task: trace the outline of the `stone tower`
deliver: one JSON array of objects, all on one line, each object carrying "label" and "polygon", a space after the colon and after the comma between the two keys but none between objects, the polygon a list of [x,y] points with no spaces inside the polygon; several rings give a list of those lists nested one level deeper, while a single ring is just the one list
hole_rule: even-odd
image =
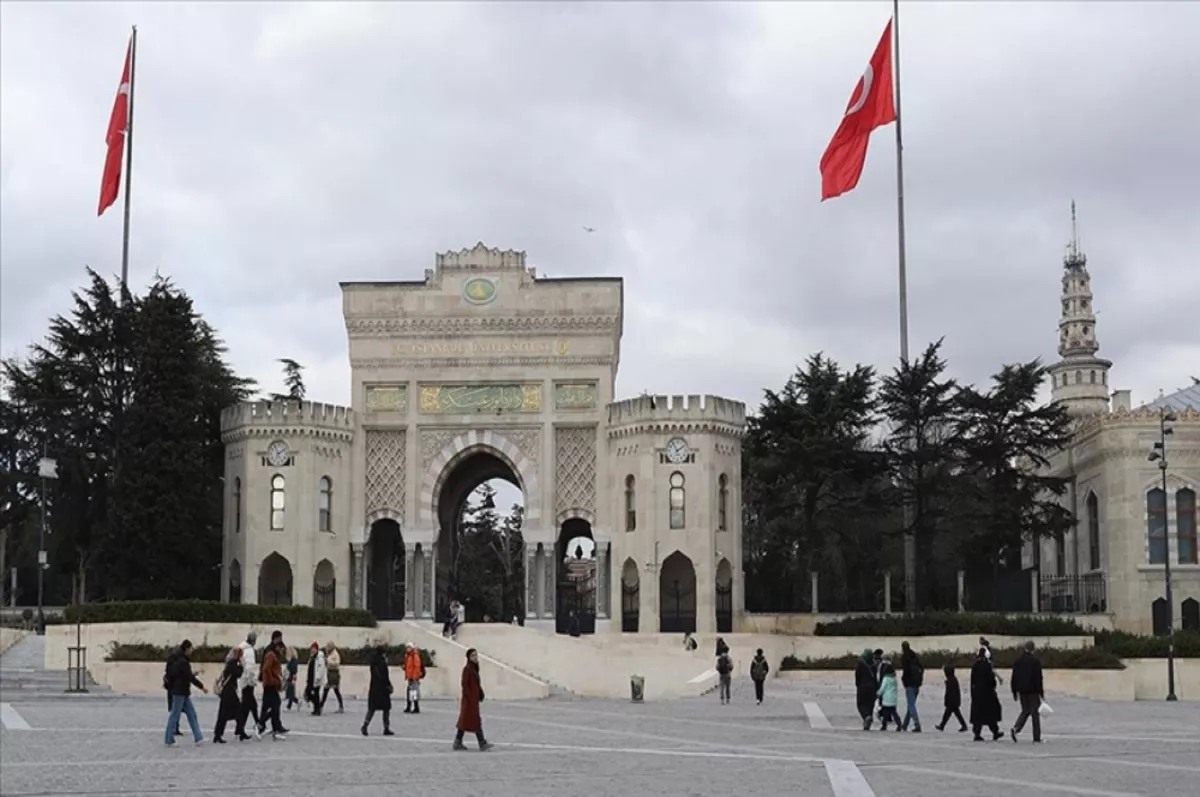
[{"label": "stone tower", "polygon": [[1109,390],[1107,376],[1112,363],[1096,356],[1099,348],[1092,291],[1086,256],[1080,248],[1077,230],[1075,203],[1071,201],[1071,239],[1064,258],[1058,350],[1061,359],[1049,368],[1052,379],[1052,401],[1063,403],[1071,416],[1078,418],[1109,412]]}]

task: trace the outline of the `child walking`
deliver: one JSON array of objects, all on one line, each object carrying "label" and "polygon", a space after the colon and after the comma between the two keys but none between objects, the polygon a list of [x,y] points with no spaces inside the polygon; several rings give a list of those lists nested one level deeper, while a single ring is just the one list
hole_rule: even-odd
[{"label": "child walking", "polygon": [[956,718],[960,724],[960,732],[965,732],[968,727],[961,713],[961,688],[956,676],[954,666],[947,663],[943,669],[945,677],[944,712],[941,723],[935,726],[938,731],[943,731],[951,717]]},{"label": "child walking", "polygon": [[896,731],[902,730],[902,721],[897,711],[898,691],[898,685],[895,670],[891,663],[885,660],[882,664],[880,670],[881,681],[877,694],[880,700],[881,709],[880,716],[883,731],[887,731],[889,721],[894,722]]}]

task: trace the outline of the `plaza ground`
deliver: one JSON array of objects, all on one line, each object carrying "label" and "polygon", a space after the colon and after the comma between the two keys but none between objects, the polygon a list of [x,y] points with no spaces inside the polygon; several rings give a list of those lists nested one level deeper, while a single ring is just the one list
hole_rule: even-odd
[{"label": "plaza ground", "polygon": [[[768,682],[767,702],[757,707],[749,681],[735,681],[732,705],[721,706],[715,696],[639,705],[618,701],[563,699],[483,704],[484,722],[494,751],[457,753],[450,750],[457,705],[449,700],[425,701],[420,716],[393,715],[394,737],[381,737],[378,717],[369,739],[358,734],[365,704],[348,700],[346,714],[284,713],[292,736],[283,742],[210,743],[217,702],[209,696],[196,699],[206,742],[198,748],[186,736],[175,750],[163,747],[164,699],[104,697],[22,699],[11,693],[0,708],[0,795],[205,795],[213,793],[252,793],[258,797],[364,797],[403,790],[426,797],[532,797],[804,794],[808,797],[913,797],[960,792],[1008,797],[1016,792],[1114,797],[1186,794],[1200,775],[1200,715],[1193,703],[1102,703],[1048,695],[1055,711],[1045,724],[1045,745],[1003,741],[972,743],[969,733],[933,730],[941,711],[941,684],[922,695],[924,734],[864,733],[856,716],[849,673],[844,681]],[[1005,722],[1011,725],[1016,704],[1004,700]]]}]

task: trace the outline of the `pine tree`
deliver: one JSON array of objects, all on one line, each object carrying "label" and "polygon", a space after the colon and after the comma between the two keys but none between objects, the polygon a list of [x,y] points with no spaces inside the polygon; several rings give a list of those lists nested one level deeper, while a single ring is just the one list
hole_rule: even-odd
[{"label": "pine tree", "polygon": [[303,401],[306,394],[306,389],[303,378],[304,367],[294,360],[282,357],[278,362],[283,365],[284,383],[287,393],[271,393],[271,401]]}]

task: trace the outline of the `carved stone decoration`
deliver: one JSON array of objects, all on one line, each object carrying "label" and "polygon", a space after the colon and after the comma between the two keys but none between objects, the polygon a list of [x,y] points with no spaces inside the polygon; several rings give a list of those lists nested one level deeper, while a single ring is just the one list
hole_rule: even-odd
[{"label": "carved stone decoration", "polygon": [[414,615],[419,598],[416,594],[417,584],[416,584],[414,563],[415,551],[413,545],[406,544],[404,561],[405,573],[405,603],[404,614],[406,618],[410,618]]},{"label": "carved stone decoration", "polygon": [[434,569],[434,563],[433,548],[429,552],[425,552],[422,558],[424,571],[422,582],[421,613],[422,617],[432,617],[433,611]]},{"label": "carved stone decoration", "polygon": [[419,444],[421,461],[420,466],[420,472],[425,473],[436,456],[456,437],[462,432],[458,429],[421,429],[419,435]]},{"label": "carved stone decoration", "polygon": [[607,544],[596,544],[596,605],[597,617],[609,618],[609,555]]},{"label": "carved stone decoration", "polygon": [[424,414],[465,414],[483,412],[540,412],[542,408],[542,386],[539,382],[526,384],[421,385],[419,411]]},{"label": "carved stone decoration", "polygon": [[556,514],[571,509],[582,510],[594,514],[596,493],[596,427],[557,427],[555,431],[555,474]]},{"label": "carved stone decoration", "polygon": [[540,464],[541,444],[542,439],[541,430],[537,428],[529,429],[506,429],[502,432],[505,438],[516,445],[525,458],[535,465]]},{"label": "carved stone decoration", "polygon": [[368,429],[366,433],[365,495],[365,509],[368,517],[377,512],[384,512],[386,516],[399,520],[404,517],[406,505],[407,435],[405,430],[379,429]]},{"label": "carved stone decoration", "polygon": [[366,390],[366,399],[365,404],[367,412],[406,412],[408,403],[407,386],[401,385],[391,385],[387,386],[369,386]]},{"label": "carved stone decoration", "polygon": [[556,383],[554,387],[554,409],[559,410],[591,410],[596,408],[598,400],[598,388],[596,382],[585,382],[573,383]]},{"label": "carved stone decoration", "polygon": [[544,589],[542,610],[544,618],[551,618],[555,617],[557,597],[556,585],[557,565],[556,558],[553,552],[553,547],[549,547],[543,550],[543,573]]},{"label": "carved stone decoration", "polygon": [[528,551],[526,557],[526,565],[525,570],[527,590],[526,611],[526,616],[531,618],[538,617],[538,612],[537,600],[538,594],[537,553],[533,551]]},{"label": "carved stone decoration", "polygon": [[351,546],[352,558],[352,594],[351,603],[354,608],[365,608],[365,596],[364,591],[365,569],[364,544],[354,542]]}]

